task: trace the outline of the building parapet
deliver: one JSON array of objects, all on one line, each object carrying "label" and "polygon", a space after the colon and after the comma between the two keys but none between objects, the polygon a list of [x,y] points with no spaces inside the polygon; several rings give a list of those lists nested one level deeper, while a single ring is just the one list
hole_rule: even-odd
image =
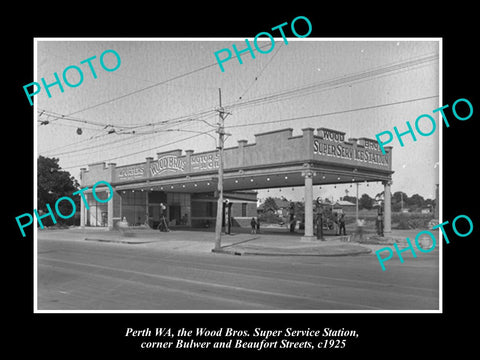
[{"label": "building parapet", "polygon": [[[288,128],[255,134],[255,143],[250,143],[246,140],[238,140],[238,145],[224,149],[225,162],[223,167],[226,171],[235,169],[252,168],[256,166],[277,165],[296,162],[303,163],[317,161],[367,167],[377,170],[391,170],[391,147],[387,147],[387,154],[383,155],[376,141],[365,137],[345,139],[345,132],[323,128],[317,128],[317,135],[314,128],[303,128],[301,136],[293,136],[293,128]],[[166,178],[178,175],[183,176],[198,175],[218,170],[219,164],[219,154],[217,150],[207,151],[196,153],[192,150],[186,150],[184,155],[181,149],[176,149],[157,153],[157,159],[148,156],[145,162],[121,166],[111,163],[106,166],[104,162],[96,163],[81,171],[81,177],[82,185],[87,186],[101,179],[115,184],[146,179]]]}]

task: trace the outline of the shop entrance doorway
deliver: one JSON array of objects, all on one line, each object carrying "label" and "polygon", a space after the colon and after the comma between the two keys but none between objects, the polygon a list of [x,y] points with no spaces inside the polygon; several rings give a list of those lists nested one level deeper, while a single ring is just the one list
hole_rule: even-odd
[{"label": "shop entrance doorway", "polygon": [[175,221],[173,225],[179,225],[181,222],[181,206],[179,205],[170,205],[169,208],[169,220],[170,222]]}]

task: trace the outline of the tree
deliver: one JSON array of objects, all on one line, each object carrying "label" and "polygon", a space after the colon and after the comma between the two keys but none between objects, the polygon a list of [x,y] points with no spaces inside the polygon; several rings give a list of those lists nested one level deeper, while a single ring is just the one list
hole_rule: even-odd
[{"label": "tree", "polygon": [[[402,205],[405,209],[407,203],[408,195],[405,193],[400,191],[396,191],[392,196],[391,204],[392,208],[392,211],[396,212],[401,211],[402,207]],[[403,205],[402,203],[403,200]]]},{"label": "tree", "polygon": [[343,201],[347,201],[352,203],[355,204],[356,204],[356,197],[352,196],[347,196],[349,195],[343,197]]},{"label": "tree", "polygon": [[384,191],[381,192],[376,194],[374,198],[375,199],[379,198],[383,198],[384,196]]},{"label": "tree", "polygon": [[278,207],[275,201],[272,197],[267,197],[264,202],[263,204],[264,212],[267,213],[267,212],[274,213],[278,210]]},{"label": "tree", "polygon": [[372,209],[374,203],[374,199],[371,198],[368,194],[365,193],[360,197],[359,202],[359,209],[365,209],[369,210]]},{"label": "tree", "polygon": [[302,217],[304,215],[305,211],[305,207],[303,202],[300,202],[298,201],[294,203],[295,207],[295,214],[298,216]]},{"label": "tree", "polygon": [[423,208],[425,206],[425,202],[424,198],[421,195],[417,194],[413,194],[408,200],[408,206],[415,210]]},{"label": "tree", "polygon": [[[80,206],[80,196],[72,196],[72,193],[78,190],[79,184],[75,178],[67,171],[62,170],[58,164],[59,159],[40,156],[37,160],[37,211],[48,211],[46,204],[49,204],[53,212],[55,212],[55,204],[58,199],[65,196],[70,198],[74,201],[77,211]],[[72,211],[72,206],[70,202],[66,201],[61,201],[58,205],[60,214],[69,215]],[[44,225],[50,225],[54,223],[49,216],[41,220]],[[73,223],[73,216],[69,222],[55,215],[57,222],[66,222]]]},{"label": "tree", "polygon": [[392,196],[392,202],[393,200],[400,203],[402,201],[402,197],[404,202],[408,199],[408,195],[405,193],[401,191],[396,191]]},{"label": "tree", "polygon": [[424,206],[427,207],[434,209],[435,207],[435,200],[433,199],[427,198],[429,199],[425,199],[425,201]]}]

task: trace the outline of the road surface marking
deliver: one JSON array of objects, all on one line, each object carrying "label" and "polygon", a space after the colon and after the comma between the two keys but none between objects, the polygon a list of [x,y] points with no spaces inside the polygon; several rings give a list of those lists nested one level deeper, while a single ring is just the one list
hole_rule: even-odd
[{"label": "road surface marking", "polygon": [[[308,297],[293,295],[277,292],[245,288],[245,287],[218,284],[207,282],[162,275],[145,273],[133,270],[125,270],[106,266],[83,263],[78,262],[66,261],[42,257],[39,259],[43,260],[55,262],[67,265],[75,264],[75,265],[100,269],[125,273],[129,275],[136,274],[134,275],[143,276],[170,281],[186,283],[203,286],[209,286],[214,288],[227,289],[235,291],[241,291],[277,297],[279,296],[299,300],[317,300]],[[384,310],[381,308],[373,306],[356,304],[334,300],[317,299],[323,302],[332,303],[338,305],[340,304],[354,308],[363,308],[367,309]],[[102,274],[91,274],[97,276]]]}]

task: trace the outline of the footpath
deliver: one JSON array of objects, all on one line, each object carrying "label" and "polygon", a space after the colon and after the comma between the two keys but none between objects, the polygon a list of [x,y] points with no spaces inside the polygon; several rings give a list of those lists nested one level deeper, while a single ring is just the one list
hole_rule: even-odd
[{"label": "footpath", "polygon": [[363,243],[352,242],[350,236],[326,236],[324,241],[318,240],[305,241],[301,239],[302,233],[291,234],[262,232],[257,234],[243,233],[222,234],[221,246],[220,250],[214,250],[215,235],[213,231],[200,231],[181,229],[168,232],[161,232],[157,230],[142,228],[130,228],[123,231],[111,231],[101,228],[86,228],[73,227],[66,229],[38,229],[38,239],[49,239],[98,242],[103,243],[115,243],[152,248],[169,251],[204,252],[211,252],[235,255],[295,256],[348,256],[369,254],[380,248],[391,245],[395,242],[399,243],[405,235],[397,233],[396,240],[391,237],[386,239],[366,239]]}]

